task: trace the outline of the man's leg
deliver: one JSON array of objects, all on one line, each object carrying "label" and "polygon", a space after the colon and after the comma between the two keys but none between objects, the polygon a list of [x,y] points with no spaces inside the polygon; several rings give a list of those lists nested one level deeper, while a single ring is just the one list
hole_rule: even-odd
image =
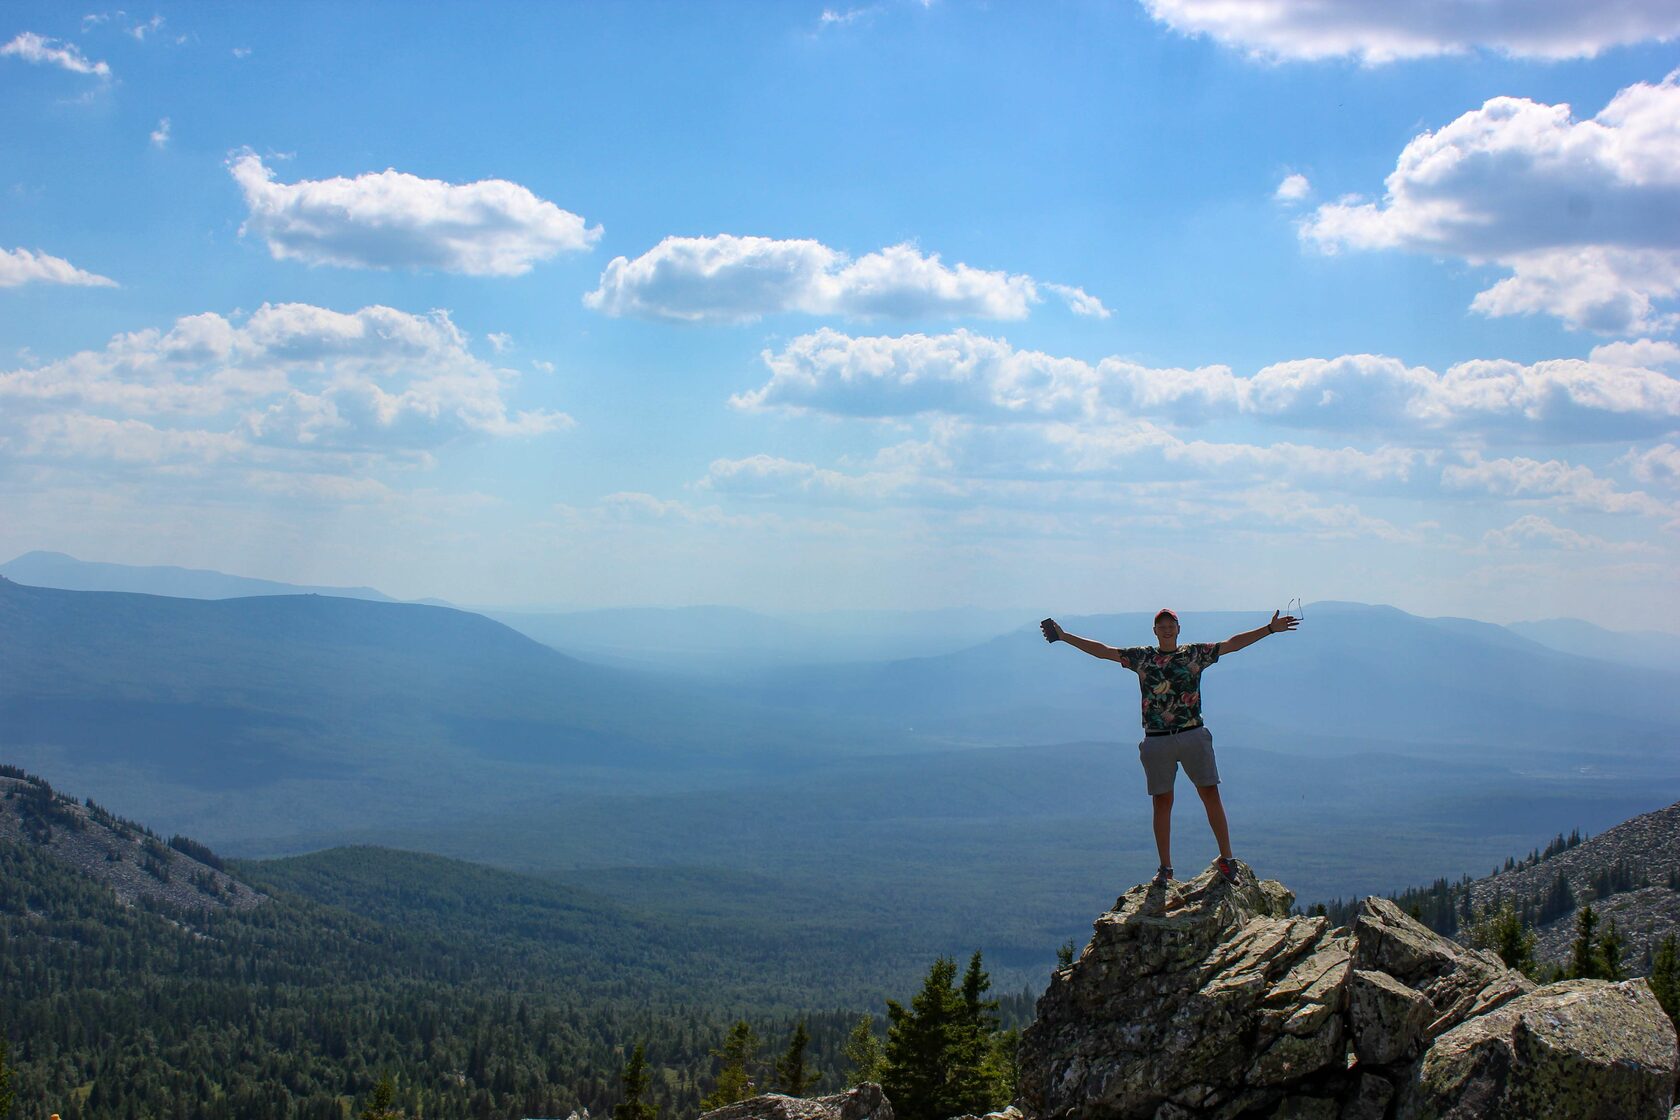
[{"label": "man's leg", "polygon": [[[1233,858],[1229,838],[1227,821],[1219,791],[1218,784],[1204,786],[1197,786],[1197,790],[1203,802],[1207,817],[1222,856],[1228,860]],[[1157,825],[1157,836],[1161,834]]]},{"label": "man's leg", "polygon": [[1163,794],[1152,795],[1153,807],[1153,827],[1161,867],[1171,867],[1170,844],[1171,812],[1174,799],[1174,794],[1170,790]]}]

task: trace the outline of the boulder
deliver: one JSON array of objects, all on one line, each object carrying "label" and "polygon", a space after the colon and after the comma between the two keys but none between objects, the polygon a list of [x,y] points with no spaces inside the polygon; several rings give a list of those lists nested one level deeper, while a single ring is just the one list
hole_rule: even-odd
[{"label": "boulder", "polygon": [[700,1120],[895,1120],[891,1105],[879,1084],[865,1082],[844,1093],[816,1098],[802,1098],[773,1093],[756,1096],[702,1114]]},{"label": "boulder", "polygon": [[1355,1053],[1362,1064],[1384,1065],[1412,1056],[1418,1050],[1426,1029],[1436,1016],[1428,998],[1384,972],[1361,969],[1351,971],[1348,986],[1348,1014]]},{"label": "boulder", "polygon": [[1644,980],[1620,982],[1581,980],[1549,984],[1488,1013],[1468,1020],[1437,1038],[1418,1064],[1403,1095],[1398,1115],[1404,1120],[1515,1120],[1520,1117],[1593,1118],[1600,1120],[1664,1117],[1670,1112],[1679,1057],[1674,1029]]}]

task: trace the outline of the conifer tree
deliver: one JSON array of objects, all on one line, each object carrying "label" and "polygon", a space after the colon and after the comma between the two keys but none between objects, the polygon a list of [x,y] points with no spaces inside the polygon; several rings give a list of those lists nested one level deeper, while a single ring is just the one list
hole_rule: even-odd
[{"label": "conifer tree", "polygon": [[1614,981],[1624,979],[1625,975],[1622,966],[1622,951],[1625,946],[1625,940],[1619,932],[1615,921],[1612,917],[1608,923],[1606,931],[1601,937],[1597,946],[1597,954],[1601,978]]},{"label": "conifer tree", "polygon": [[795,1097],[803,1096],[818,1077],[806,1060],[806,1050],[811,1040],[805,1021],[801,1020],[797,1023],[787,1048],[775,1065],[776,1081],[781,1091]]},{"label": "conifer tree", "polygon": [[1653,957],[1649,983],[1660,1004],[1680,1031],[1680,945],[1675,934],[1669,934],[1659,945]]},{"label": "conifer tree", "polygon": [[1589,904],[1582,907],[1577,917],[1577,936],[1573,944],[1571,963],[1569,967],[1569,977],[1573,979],[1601,978],[1601,964],[1594,936],[1599,918]]},{"label": "conifer tree", "polygon": [[849,1080],[852,1085],[868,1082],[881,1083],[885,1076],[885,1057],[880,1041],[873,1031],[873,1022],[870,1016],[864,1015],[855,1024],[843,1048],[843,1055],[849,1064]]},{"label": "conifer tree", "polygon": [[620,1103],[614,1106],[612,1113],[613,1120],[655,1120],[659,1109],[645,1099],[650,1082],[644,1044],[638,1042],[621,1075],[623,1095]]},{"label": "conifer tree", "polygon": [[902,1120],[941,1120],[961,1114],[980,1114],[989,1110],[991,1102],[984,1065],[988,1040],[976,1028],[976,1018],[987,1013],[982,995],[989,982],[978,968],[978,953],[960,992],[955,988],[956,968],[953,959],[941,957],[933,964],[909,1010],[889,999],[889,1031],[885,1052],[887,1068],[883,1086]]},{"label": "conifer tree", "polygon": [[753,1096],[755,1086],[749,1068],[756,1058],[759,1041],[746,1020],[739,1020],[731,1028],[722,1048],[712,1052],[713,1057],[722,1062],[713,1092],[701,1101],[702,1108],[709,1111]]},{"label": "conifer tree", "polygon": [[14,1101],[14,1092],[12,1088],[12,1075],[9,1063],[9,1044],[4,1034],[0,1032],[0,1120],[10,1115]]},{"label": "conifer tree", "polygon": [[390,1075],[386,1074],[381,1077],[367,1103],[359,1115],[359,1120],[400,1120],[403,1113],[394,1106],[395,1096],[395,1087]]},{"label": "conifer tree", "polygon": [[1536,943],[1536,934],[1525,925],[1510,899],[1506,898],[1496,912],[1480,914],[1471,927],[1468,940],[1473,947],[1487,949],[1497,953],[1506,966],[1533,975],[1536,965],[1533,953]]}]

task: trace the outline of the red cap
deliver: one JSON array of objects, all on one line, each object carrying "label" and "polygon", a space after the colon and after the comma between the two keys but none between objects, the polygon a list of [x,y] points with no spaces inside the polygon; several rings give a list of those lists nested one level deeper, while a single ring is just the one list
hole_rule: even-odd
[{"label": "red cap", "polygon": [[1166,608],[1161,608],[1154,617],[1154,621],[1158,621],[1160,617],[1165,616],[1171,617],[1176,622],[1180,621],[1177,615],[1173,610]]}]

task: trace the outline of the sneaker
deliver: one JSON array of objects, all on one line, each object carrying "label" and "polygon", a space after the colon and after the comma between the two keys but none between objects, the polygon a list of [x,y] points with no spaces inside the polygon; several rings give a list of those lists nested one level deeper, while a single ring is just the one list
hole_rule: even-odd
[{"label": "sneaker", "polygon": [[1220,855],[1214,862],[1214,866],[1219,875],[1225,882],[1235,884],[1238,877],[1237,868],[1234,860],[1230,860]]},{"label": "sneaker", "polygon": [[1173,877],[1173,868],[1169,865],[1161,865],[1158,869],[1152,880],[1152,885],[1163,887],[1167,886],[1171,881]]}]

